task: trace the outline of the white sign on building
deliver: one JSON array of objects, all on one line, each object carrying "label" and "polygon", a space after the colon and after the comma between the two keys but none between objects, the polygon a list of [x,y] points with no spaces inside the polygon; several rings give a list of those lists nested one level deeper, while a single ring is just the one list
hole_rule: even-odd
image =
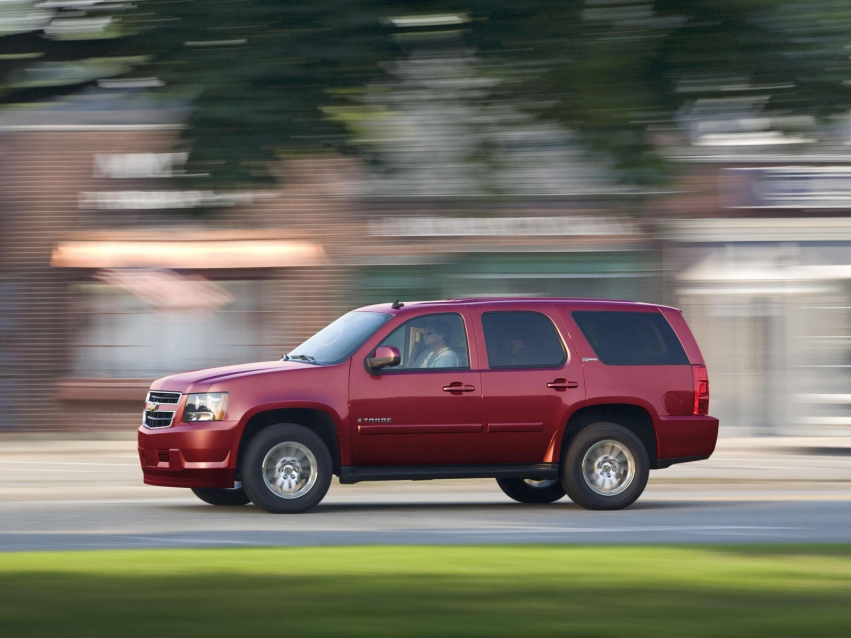
[{"label": "white sign on building", "polygon": [[129,153],[127,154],[96,154],[94,160],[94,176],[100,178],[131,179],[170,178],[184,173],[184,167],[188,158],[189,153]]}]

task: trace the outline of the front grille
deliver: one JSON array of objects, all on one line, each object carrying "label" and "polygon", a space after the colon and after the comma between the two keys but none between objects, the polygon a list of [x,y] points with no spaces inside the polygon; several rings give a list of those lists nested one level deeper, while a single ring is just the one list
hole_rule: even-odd
[{"label": "front grille", "polygon": [[148,402],[152,402],[160,404],[178,404],[182,393],[176,392],[154,391],[149,391],[147,399]]},{"label": "front grille", "polygon": [[175,412],[173,411],[156,411],[150,412],[146,411],[143,416],[144,420],[143,422],[145,426],[151,429],[171,427]]}]

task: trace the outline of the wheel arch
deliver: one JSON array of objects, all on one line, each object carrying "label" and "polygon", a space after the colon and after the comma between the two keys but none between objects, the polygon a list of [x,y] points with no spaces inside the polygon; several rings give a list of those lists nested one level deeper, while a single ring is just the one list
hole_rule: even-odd
[{"label": "wheel arch", "polygon": [[260,432],[269,426],[281,423],[291,423],[303,426],[317,434],[328,448],[333,463],[333,474],[339,476],[340,472],[340,445],[338,439],[336,422],[330,413],[317,408],[299,407],[281,407],[261,410],[250,416],[246,422],[241,434],[237,456],[237,472],[239,472],[245,452],[251,440]]},{"label": "wheel arch", "polygon": [[634,404],[618,403],[612,403],[588,406],[581,408],[572,414],[566,425],[559,457],[559,462],[572,441],[581,430],[594,423],[601,422],[612,422],[621,425],[636,434],[646,449],[651,469],[658,469],[658,445],[657,436],[652,417],[646,408]]}]

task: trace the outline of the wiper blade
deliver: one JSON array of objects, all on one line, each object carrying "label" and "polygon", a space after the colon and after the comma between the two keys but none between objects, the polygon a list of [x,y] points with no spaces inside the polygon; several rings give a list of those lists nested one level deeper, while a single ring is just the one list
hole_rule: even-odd
[{"label": "wiper blade", "polygon": [[317,365],[316,359],[312,356],[308,355],[299,354],[297,355],[285,355],[286,358],[283,360],[294,360],[305,361],[311,364]]}]

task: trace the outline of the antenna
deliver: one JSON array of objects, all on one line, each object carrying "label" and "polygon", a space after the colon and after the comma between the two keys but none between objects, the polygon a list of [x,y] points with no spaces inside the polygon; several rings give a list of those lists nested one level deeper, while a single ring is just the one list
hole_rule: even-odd
[{"label": "antenna", "polygon": [[404,303],[400,303],[399,299],[397,297],[391,306],[391,308],[395,309],[399,309],[403,307],[404,307]]}]

